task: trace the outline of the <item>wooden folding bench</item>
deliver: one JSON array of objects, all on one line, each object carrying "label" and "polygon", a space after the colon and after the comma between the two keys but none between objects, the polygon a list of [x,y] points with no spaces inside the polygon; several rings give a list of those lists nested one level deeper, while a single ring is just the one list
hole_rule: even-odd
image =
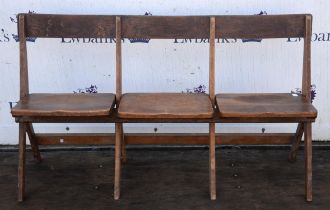
[{"label": "wooden folding bench", "polygon": [[[278,15],[256,16],[222,16],[216,17],[216,37],[225,38],[249,39],[274,38],[303,37],[304,41],[302,84],[302,95],[295,96],[289,93],[228,93],[216,95],[216,104],[219,114],[220,122],[227,123],[299,123],[295,134],[290,159],[294,160],[303,134],[304,132],[305,156],[305,193],[307,201],[312,201],[312,129],[311,124],[317,116],[317,111],[311,103],[311,45],[312,23],[312,15],[299,14],[297,15]],[[221,76],[221,66],[217,68]]]},{"label": "wooden folding bench", "polygon": [[215,31],[214,18],[206,17],[183,16],[179,17],[161,16],[118,16],[116,19],[116,41],[123,38],[134,39],[163,39],[186,38],[211,38],[213,40],[210,44],[210,56],[209,87],[210,94],[172,93],[127,93],[122,95],[121,86],[122,59],[121,50],[121,42],[116,42],[116,50],[117,90],[116,97],[119,104],[117,116],[117,120],[122,123],[116,123],[115,162],[115,175],[114,198],[117,200],[120,196],[120,170],[122,151],[126,150],[122,148],[123,130],[123,122],[128,123],[149,123],[154,122],[179,123],[195,123],[200,122],[209,123],[209,151],[210,155],[209,159],[210,173],[210,196],[212,200],[216,200],[215,153],[215,125],[212,121],[214,112],[214,56],[214,35]]},{"label": "wooden folding bench", "polygon": [[40,161],[41,159],[38,147],[37,136],[34,131],[32,124],[36,122],[41,123],[60,123],[64,122],[79,123],[105,123],[114,122],[110,116],[113,111],[115,104],[115,95],[111,93],[81,94],[68,93],[60,94],[36,93],[30,93],[29,88],[26,39],[26,37],[55,38],[60,38],[64,37],[73,38],[87,38],[92,37],[105,38],[114,37],[115,33],[115,16],[95,16],[73,15],[52,15],[30,14],[18,14],[18,21],[20,60],[20,99],[16,106],[12,108],[11,112],[13,116],[19,124],[19,156],[18,179],[18,201],[24,200],[25,182],[25,164],[26,132],[29,137],[34,157]]},{"label": "wooden folding bench", "polygon": [[[216,200],[216,180],[215,143],[222,144],[226,142],[231,144],[254,143],[258,139],[267,139],[267,143],[281,137],[287,142],[292,138],[294,139],[290,158],[294,161],[303,133],[305,137],[306,193],[307,201],[312,201],[311,184],[311,154],[312,150],[311,133],[311,124],[317,116],[317,110],[311,105],[310,98],[311,71],[310,62],[311,24],[312,17],[308,15],[233,16],[216,16],[212,17],[202,16],[167,17],[153,16],[104,16],[60,15],[21,14],[18,21],[20,44],[20,102],[12,109],[12,113],[19,125],[19,171],[18,175],[19,189],[18,200],[22,202],[24,195],[24,179],[26,132],[31,142],[32,150],[35,158],[41,160],[38,145],[41,139],[45,139],[34,133],[32,123],[65,122],[111,123],[115,121],[115,165],[114,198],[119,200],[120,194],[120,180],[121,160],[125,160],[125,150],[126,138],[124,138],[123,123],[209,123],[208,139],[209,149],[210,196],[212,200]],[[91,37],[124,39],[122,38],[143,39],[201,38],[210,40],[209,47],[209,94],[163,93],[130,93],[122,94],[122,64],[121,42],[116,41],[116,96],[112,94],[29,94],[27,59],[26,37],[59,38],[63,37],[76,38]],[[304,50],[302,96],[293,96],[289,94],[219,94],[215,96],[215,38],[286,38],[289,37],[304,37]],[[296,134],[283,136],[277,135],[240,135],[230,134],[231,136],[220,134],[215,137],[215,123],[278,123],[283,122],[298,123]],[[108,136],[89,136],[87,141],[84,133],[70,138],[70,142],[97,144],[103,143],[110,144],[114,142]],[[203,141],[198,138],[197,144]],[[140,142],[144,143],[144,139],[140,138]],[[47,137],[54,140],[49,134]],[[85,137],[84,141],[78,139]],[[151,143],[157,144],[155,140]]]}]

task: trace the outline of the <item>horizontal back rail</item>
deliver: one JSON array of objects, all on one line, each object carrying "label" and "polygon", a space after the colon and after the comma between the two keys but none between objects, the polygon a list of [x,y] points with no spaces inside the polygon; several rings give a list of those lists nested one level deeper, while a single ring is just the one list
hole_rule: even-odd
[{"label": "horizontal back rail", "polygon": [[125,38],[150,38],[159,39],[182,38],[209,38],[210,17],[206,16],[122,16],[122,36]]},{"label": "horizontal back rail", "polygon": [[305,33],[305,17],[308,15],[262,15],[264,16],[256,15],[246,15],[242,16],[220,16],[216,17],[216,37],[225,38],[277,38],[300,37],[304,37]]},{"label": "horizontal back rail", "polygon": [[[215,38],[277,38],[300,37],[304,37],[305,33],[305,14],[299,14],[297,15],[267,15],[263,16],[255,15],[233,16],[234,15],[222,16],[215,16],[216,28]],[[173,38],[209,38],[209,32],[210,16],[123,16],[122,33],[123,38],[156,38],[160,39]]]},{"label": "horizontal back rail", "polygon": [[[305,19],[308,14],[298,14],[294,15],[245,15],[241,16],[237,15],[215,16],[216,28],[215,38],[275,38],[304,37],[305,33]],[[116,16],[110,15],[58,15],[36,14],[21,14],[26,16],[26,35],[29,37],[42,37],[57,38],[64,37],[81,38],[88,37],[115,38]],[[210,30],[210,16],[120,16],[122,20],[122,38],[170,39],[171,38],[209,38]]]},{"label": "horizontal back rail", "polygon": [[115,38],[115,16],[99,15],[58,15],[36,14],[24,14],[26,17],[26,36],[31,37],[36,37],[59,38],[65,37],[72,38]]}]

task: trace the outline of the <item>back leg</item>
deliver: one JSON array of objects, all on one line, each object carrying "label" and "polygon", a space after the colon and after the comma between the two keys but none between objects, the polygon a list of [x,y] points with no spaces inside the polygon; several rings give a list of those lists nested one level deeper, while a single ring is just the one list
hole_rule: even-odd
[{"label": "back leg", "polygon": [[25,167],[26,149],[26,124],[20,123],[19,124],[19,155],[18,174],[18,201],[21,202],[24,200],[25,192]]}]

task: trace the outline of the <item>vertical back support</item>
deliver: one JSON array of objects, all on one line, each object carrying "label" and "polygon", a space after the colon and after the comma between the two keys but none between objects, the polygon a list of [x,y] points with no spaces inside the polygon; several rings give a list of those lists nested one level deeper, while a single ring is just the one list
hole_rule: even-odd
[{"label": "vertical back support", "polygon": [[[305,17],[304,32],[304,39],[303,60],[303,65],[302,86],[302,94],[306,102],[310,102],[311,100],[311,95],[310,91],[311,83],[311,46],[312,24],[312,16],[310,15],[306,15]],[[304,123],[299,123],[297,127],[296,132],[295,138],[293,142],[289,157],[290,162],[295,162],[297,153],[304,131]]]},{"label": "vertical back support", "polygon": [[[125,146],[120,144],[124,143],[123,129],[123,124],[121,123],[115,123],[115,167],[114,188],[114,199],[117,200],[120,198],[120,187],[121,167],[121,163],[122,147],[126,147]],[[122,71],[121,50],[121,17],[117,16],[116,19],[116,100],[117,110],[118,108],[122,93]]]},{"label": "vertical back support", "polygon": [[117,15],[116,20],[116,102],[118,106],[122,93],[122,69],[121,50],[121,17],[118,17]]},{"label": "vertical back support", "polygon": [[302,87],[302,93],[305,98],[305,100],[309,102],[311,99],[310,89],[311,83],[311,46],[312,18],[309,14],[305,18],[305,25],[304,44],[303,63],[303,68]]},{"label": "vertical back support", "polygon": [[18,16],[19,22],[19,26],[18,30],[19,36],[19,40],[20,60],[20,99],[21,99],[27,95],[28,95],[29,91],[28,72],[27,56],[26,39],[25,21],[25,17],[24,15],[20,15]]},{"label": "vertical back support", "polygon": [[[20,100],[21,100],[26,96],[27,96],[29,92],[28,75],[27,55],[26,40],[25,19],[25,15],[20,15],[18,16],[19,26],[18,28],[19,38],[20,64]],[[25,193],[25,160],[26,138],[26,127],[25,123],[19,123],[19,152],[18,175],[18,201],[23,201]]]},{"label": "vertical back support", "polygon": [[209,43],[210,41],[209,48],[209,93],[212,103],[213,107],[214,106],[215,92],[215,17],[211,17],[210,20],[210,32]]},{"label": "vertical back support", "polygon": [[[216,200],[216,168],[215,147],[215,123],[209,123],[209,181],[210,199],[212,200]],[[211,100],[213,108],[215,104],[215,17],[210,17],[210,28],[209,43],[210,41],[209,50],[209,93]]]},{"label": "vertical back support", "polygon": [[[309,14],[305,18],[305,23],[304,46],[303,69],[302,89],[302,93],[306,101],[310,103],[311,101],[311,94],[310,90],[311,82],[311,48],[312,18]],[[310,202],[312,201],[312,126],[310,122],[306,122],[303,127],[304,129],[305,163],[305,192],[306,200]]]}]

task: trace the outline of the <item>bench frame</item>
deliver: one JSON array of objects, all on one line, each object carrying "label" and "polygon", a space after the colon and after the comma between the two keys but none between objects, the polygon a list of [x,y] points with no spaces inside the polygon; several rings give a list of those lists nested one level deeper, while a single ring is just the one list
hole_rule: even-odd
[{"label": "bench frame", "polygon": [[[289,123],[299,123],[295,134],[284,134],[280,133],[268,134],[215,134],[215,123],[250,123],[249,119],[242,118],[238,119],[220,118],[216,113],[212,119],[125,119],[117,118],[116,110],[108,117],[15,117],[15,121],[19,123],[19,155],[18,178],[18,200],[23,201],[25,189],[25,165],[26,133],[28,135],[31,145],[33,155],[36,160],[41,161],[39,145],[70,144],[115,144],[115,175],[114,198],[119,200],[120,190],[120,164],[126,160],[125,144],[209,144],[210,152],[210,195],[212,200],[216,199],[215,178],[215,144],[292,144],[292,149],[289,156],[290,161],[295,161],[303,133],[305,137],[305,178],[306,201],[312,201],[312,157],[311,124],[316,118],[283,118],[253,119],[255,123],[269,122],[276,123],[284,122]],[[20,59],[20,99],[29,94],[28,72],[26,38],[31,37],[57,38],[66,37],[76,38],[81,37],[92,37],[115,38],[119,40],[126,38],[210,38],[209,77],[209,96],[214,100],[215,44],[215,38],[241,38],[244,31],[244,38],[269,38],[304,37],[303,75],[302,84],[302,93],[306,101],[310,101],[311,67],[311,31],[312,19],[311,15],[280,15],[258,16],[193,16],[189,17],[133,16],[107,16],[20,14],[18,20]],[[124,136],[122,123],[156,123],[154,122],[189,123],[209,123],[209,136],[198,134],[183,135],[177,134],[161,134],[157,135],[139,134],[129,134]],[[32,123],[65,123],[63,122],[82,123],[115,123],[115,136],[108,134],[35,134]],[[121,42],[116,42],[116,103],[118,107],[122,93],[121,68]],[[248,19],[256,27],[251,27],[242,20]],[[161,22],[169,22],[173,25],[166,27]],[[303,22],[305,27],[295,27]],[[266,24],[276,19],[273,25]],[[145,30],[151,28],[155,30]]]}]

